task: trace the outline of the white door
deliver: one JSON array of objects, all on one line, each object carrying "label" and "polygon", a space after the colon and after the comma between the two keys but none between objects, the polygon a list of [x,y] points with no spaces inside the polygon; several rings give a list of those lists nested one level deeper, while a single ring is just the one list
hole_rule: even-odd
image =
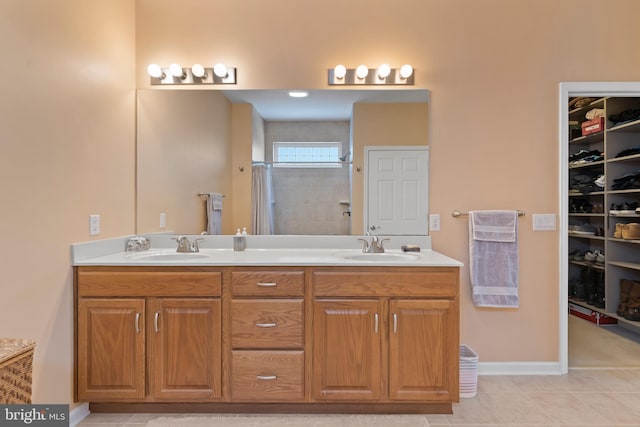
[{"label": "white door", "polygon": [[371,147],[365,149],[366,159],[365,198],[365,231],[371,231],[383,235],[428,235],[428,147],[415,147]]}]

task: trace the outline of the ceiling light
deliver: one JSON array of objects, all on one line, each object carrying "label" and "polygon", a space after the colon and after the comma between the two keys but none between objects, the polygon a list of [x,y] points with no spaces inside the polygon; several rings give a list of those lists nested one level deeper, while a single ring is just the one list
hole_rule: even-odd
[{"label": "ceiling light", "polygon": [[170,74],[175,77],[178,78],[183,78],[187,76],[184,72],[183,67],[176,63],[170,65],[169,70]]},{"label": "ceiling light", "polygon": [[340,64],[341,65],[337,65],[334,69],[334,75],[336,79],[342,80],[346,75],[346,68],[344,65]]},{"label": "ceiling light", "polygon": [[400,70],[400,76],[402,79],[406,79],[410,77],[413,73],[413,68],[411,65],[407,64],[406,64],[402,66]]},{"label": "ceiling light", "polygon": [[154,78],[162,79],[164,78],[164,74],[160,66],[156,64],[149,64],[147,70],[147,71],[150,76]]},{"label": "ceiling light", "polygon": [[207,75],[205,68],[200,64],[194,64],[191,69],[193,76],[200,78],[206,77]]},{"label": "ceiling light", "polygon": [[391,67],[387,64],[383,64],[381,65],[380,65],[377,71],[378,78],[382,80],[386,79],[389,75],[391,71]]},{"label": "ceiling light", "polygon": [[304,98],[308,96],[310,92],[306,91],[289,91],[289,96],[295,98]]},{"label": "ceiling light", "polygon": [[219,63],[214,65],[213,70],[215,75],[221,78],[223,78],[227,77],[228,73],[227,66],[221,63]]},{"label": "ceiling light", "polygon": [[369,71],[367,66],[363,65],[359,65],[356,69],[356,76],[361,79],[363,79],[367,77]]}]

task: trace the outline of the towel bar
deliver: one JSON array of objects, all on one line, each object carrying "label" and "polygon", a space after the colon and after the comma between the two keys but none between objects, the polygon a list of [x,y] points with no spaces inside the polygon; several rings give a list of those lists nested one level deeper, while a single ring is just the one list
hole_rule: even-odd
[{"label": "towel bar", "polygon": [[[454,210],[451,215],[453,216],[451,217],[457,217],[464,216],[468,215],[468,212],[461,212],[457,210]],[[520,210],[517,210],[518,217],[526,215],[525,214],[525,212]]]}]

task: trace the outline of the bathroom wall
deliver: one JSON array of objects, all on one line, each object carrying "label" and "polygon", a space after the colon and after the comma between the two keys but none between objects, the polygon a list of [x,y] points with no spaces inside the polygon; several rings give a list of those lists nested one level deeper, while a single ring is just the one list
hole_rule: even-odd
[{"label": "bathroom wall", "polygon": [[[274,234],[341,235],[350,233],[350,216],[343,214],[349,206],[339,204],[341,200],[350,200],[350,186],[349,165],[345,164],[337,168],[298,168],[272,167],[272,178],[274,205]],[[342,154],[350,153],[350,122],[344,121],[265,121],[265,152],[267,161],[273,161],[273,142],[342,142]]]},{"label": "bathroom wall", "polygon": [[415,68],[415,87],[430,89],[428,141],[430,149],[430,211],[441,214],[441,231],[432,233],[434,248],[468,264],[468,239],[465,219],[449,216],[454,209],[522,209],[528,214],[519,220],[521,307],[516,310],[479,309],[472,306],[467,266],[461,272],[461,339],[479,352],[482,362],[558,361],[559,260],[557,232],[532,232],[531,213],[558,213],[558,83],[570,81],[637,81],[640,64],[636,40],[640,39],[640,3],[636,0],[610,0],[604,8],[601,0],[352,0],[348,1],[246,0],[242,2],[183,0],[179,8],[170,0],[136,0],[138,87],[148,87],[149,81],[143,70],[149,62],[168,64],[172,62],[223,61],[239,69],[238,89],[263,88],[326,88],[327,69],[341,63],[353,68],[362,63],[372,66],[385,62],[398,66],[409,61]]},{"label": "bathroom wall", "polygon": [[[0,233],[3,242],[0,246],[0,337],[28,338],[36,341],[33,374],[33,403],[72,403],[73,359],[73,287],[70,248],[71,243],[131,234],[135,229],[135,6],[131,0],[111,0],[104,2],[80,0],[2,0],[0,4],[0,49],[2,56],[0,90]],[[101,214],[101,233],[97,236],[89,236],[89,214]]]},{"label": "bathroom wall", "polygon": [[[184,234],[198,234],[207,230],[206,197],[197,193],[217,192],[224,195],[222,215],[222,234],[230,234],[233,229],[234,192],[232,186],[232,114],[231,103],[218,91],[166,91],[142,90],[137,93],[137,232],[152,232],[172,230]],[[166,213],[166,227],[160,229],[160,213]]]}]

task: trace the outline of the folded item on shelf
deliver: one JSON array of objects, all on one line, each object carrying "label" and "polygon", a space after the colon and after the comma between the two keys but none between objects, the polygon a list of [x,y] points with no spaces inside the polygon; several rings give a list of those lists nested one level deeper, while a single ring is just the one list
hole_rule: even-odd
[{"label": "folded item on shelf", "polygon": [[622,150],[622,151],[615,155],[615,158],[617,158],[640,154],[640,146],[638,146],[631,148]]},{"label": "folded item on shelf", "polygon": [[636,106],[625,110],[619,113],[609,115],[608,119],[615,125],[623,123],[640,119],[640,106]]},{"label": "folded item on shelf", "polygon": [[605,117],[605,110],[603,109],[595,108],[590,110],[585,114],[585,118],[589,120],[593,120],[593,119],[601,117]]}]

